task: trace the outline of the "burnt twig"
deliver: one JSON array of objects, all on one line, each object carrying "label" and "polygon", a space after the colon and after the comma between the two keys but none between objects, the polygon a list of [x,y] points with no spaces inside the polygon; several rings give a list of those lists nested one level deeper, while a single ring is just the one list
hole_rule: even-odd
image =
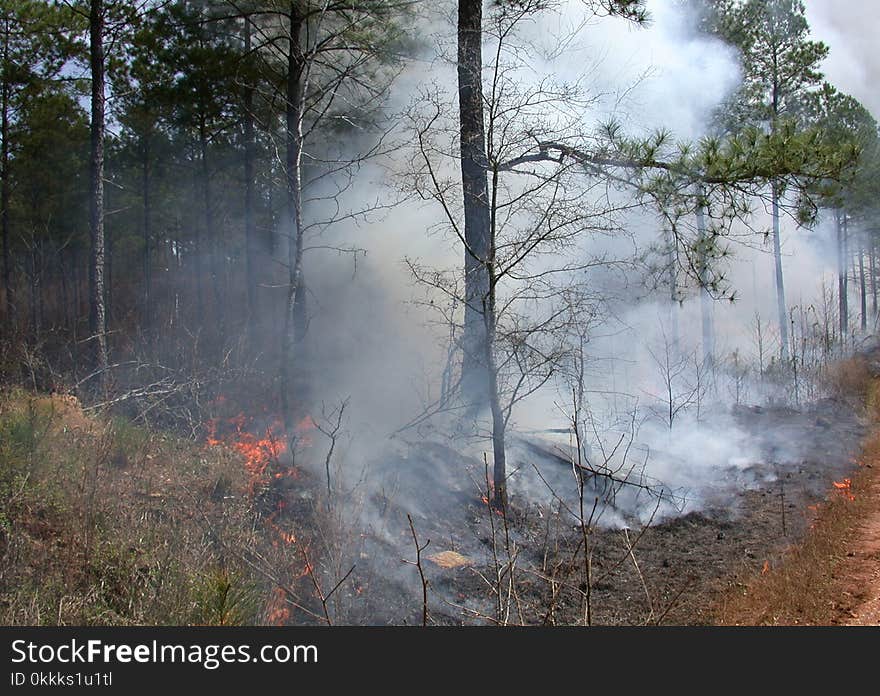
[{"label": "burnt twig", "polygon": [[425,575],[421,559],[422,552],[427,548],[430,543],[430,539],[426,541],[423,545],[420,545],[411,515],[407,514],[410,529],[416,551],[416,559],[414,562],[403,559],[404,563],[411,565],[415,565],[418,570],[422,587],[422,625],[427,627],[429,613],[428,612],[428,582]]}]

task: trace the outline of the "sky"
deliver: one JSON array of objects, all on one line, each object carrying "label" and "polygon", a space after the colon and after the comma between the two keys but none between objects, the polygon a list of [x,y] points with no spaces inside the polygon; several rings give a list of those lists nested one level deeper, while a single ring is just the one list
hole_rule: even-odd
[{"label": "sky", "polygon": [[832,49],[823,67],[829,81],[843,91],[852,95],[860,101],[874,114],[875,118],[880,118],[880,90],[877,85],[880,78],[880,52],[876,47],[876,36],[880,26],[880,3],[876,0],[805,0],[806,12],[814,37],[825,42]]}]

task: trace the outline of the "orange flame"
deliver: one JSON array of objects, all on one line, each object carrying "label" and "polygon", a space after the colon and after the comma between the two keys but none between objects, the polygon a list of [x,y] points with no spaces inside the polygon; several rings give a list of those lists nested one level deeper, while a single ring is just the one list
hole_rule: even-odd
[{"label": "orange flame", "polygon": [[[240,414],[228,419],[211,419],[206,424],[206,446],[226,446],[243,457],[245,470],[250,474],[249,491],[251,496],[271,481],[287,477],[298,478],[298,469],[282,467],[279,460],[289,449],[287,434],[281,420],[277,418],[261,432],[254,425],[254,418]],[[272,513],[262,518],[263,525],[269,533],[272,545],[278,549],[301,543],[296,534],[285,522],[286,500],[281,496],[276,502]],[[284,625],[290,620],[291,612],[286,590],[281,587],[275,587],[266,605],[266,619],[269,624],[279,626]],[[307,447],[312,445],[312,432],[318,428],[311,416],[305,416],[292,428],[296,445]],[[314,573],[313,565],[305,553],[306,565],[300,569],[295,563],[288,566],[286,571],[293,579],[301,579]],[[218,397],[216,403],[221,405],[227,402],[226,397]]]},{"label": "orange flame", "polygon": [[765,560],[762,569],[761,574],[764,575],[768,573],[770,569],[770,565],[768,560]]},{"label": "orange flame", "polygon": [[840,482],[833,482],[833,485],[847,500],[854,501],[855,497],[851,490],[852,486],[852,482],[850,478],[845,478]]},{"label": "orange flame", "polygon": [[228,446],[243,456],[245,468],[251,476],[251,493],[264,482],[271,464],[277,464],[279,459],[287,450],[287,445],[283,425],[277,420],[265,428],[261,437],[249,431],[248,427],[253,419],[241,414],[224,421],[215,418],[208,421],[206,442],[207,446]]}]

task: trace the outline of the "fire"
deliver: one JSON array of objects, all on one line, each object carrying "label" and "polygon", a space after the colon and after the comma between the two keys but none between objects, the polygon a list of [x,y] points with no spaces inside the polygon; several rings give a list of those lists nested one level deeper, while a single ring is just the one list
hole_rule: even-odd
[{"label": "fire", "polygon": [[[227,446],[243,456],[245,468],[251,476],[250,488],[252,493],[271,475],[279,478],[285,475],[279,467],[279,460],[288,450],[283,424],[277,419],[258,434],[253,433],[253,419],[241,413],[227,420],[213,419],[209,420],[206,425],[208,432],[205,443],[209,446]],[[275,474],[270,474],[270,469],[276,469]]]},{"label": "fire", "polygon": [[[310,415],[300,419],[294,426],[290,438],[280,418],[275,418],[264,428],[257,427],[253,417],[240,413],[233,417],[224,419],[216,418],[206,422],[206,445],[210,447],[224,446],[236,452],[244,459],[244,466],[250,477],[248,490],[252,497],[272,483],[286,477],[297,478],[300,472],[295,468],[282,465],[280,460],[289,452],[290,447],[309,447],[313,444],[312,433],[319,428]],[[286,564],[283,573],[296,580],[311,576],[316,571],[308,557],[307,548],[290,527],[290,515],[286,512],[288,501],[282,496],[277,497],[272,512],[262,517],[262,525],[267,532],[272,546],[280,551],[295,546],[302,552],[305,562],[302,567],[297,563]],[[291,617],[290,604],[286,590],[279,586],[274,589],[266,606],[266,619],[269,624],[279,626],[287,624]],[[228,398],[221,396],[213,402],[220,406],[228,405]],[[259,418],[263,423],[267,420],[265,415]],[[283,551],[283,556],[287,556],[288,551]]]},{"label": "fire", "polygon": [[845,478],[840,482],[833,482],[833,485],[847,500],[854,501],[855,497],[852,491],[852,482],[850,478]]},{"label": "fire", "polygon": [[286,600],[286,592],[281,588],[276,587],[272,594],[267,610],[267,620],[271,625],[278,626],[282,626],[286,624],[290,617],[290,610]]},{"label": "fire", "polygon": [[770,565],[768,560],[765,560],[762,569],[761,574],[764,575],[768,573],[770,569]]}]

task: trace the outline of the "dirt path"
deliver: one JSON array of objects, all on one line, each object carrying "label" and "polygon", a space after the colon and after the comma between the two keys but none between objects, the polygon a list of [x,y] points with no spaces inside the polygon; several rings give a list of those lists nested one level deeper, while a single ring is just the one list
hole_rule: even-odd
[{"label": "dirt path", "polygon": [[856,528],[849,544],[846,558],[840,569],[840,574],[844,579],[842,583],[844,596],[841,605],[848,599],[856,604],[849,612],[849,618],[844,620],[846,625],[880,625],[880,471],[877,464],[869,464],[872,468],[872,475],[866,480],[862,495],[866,497],[868,514],[862,523]]}]

